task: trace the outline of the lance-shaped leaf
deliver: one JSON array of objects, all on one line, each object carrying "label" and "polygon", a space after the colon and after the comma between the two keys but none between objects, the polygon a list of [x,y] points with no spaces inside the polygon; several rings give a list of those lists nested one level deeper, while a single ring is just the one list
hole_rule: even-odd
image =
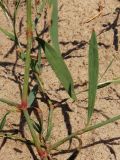
[{"label": "lance-shaped leaf", "polygon": [[0,7],[7,18],[8,19],[9,17],[12,21],[12,15],[11,14],[6,7],[3,1],[0,1]]},{"label": "lance-shaped leaf", "polygon": [[41,124],[39,124],[35,121],[32,119],[31,119],[33,126],[36,131],[41,134],[42,130],[42,126],[39,125]]},{"label": "lance-shaped leaf", "polygon": [[0,98],[0,102],[2,102],[9,105],[10,106],[18,107],[19,105],[19,104],[10,100],[2,98]]},{"label": "lance-shaped leaf", "polygon": [[7,112],[3,117],[0,123],[0,132],[2,130],[6,122],[6,119],[7,115],[11,112]]},{"label": "lance-shaped leaf", "polygon": [[13,41],[15,41],[15,35],[13,33],[9,32],[5,29],[4,30],[1,26],[0,28],[0,31],[6,35],[7,37]]},{"label": "lance-shaped leaf", "polygon": [[52,0],[49,2],[49,6],[48,11],[50,11],[49,17],[50,25],[50,29],[49,27],[51,39],[53,47],[60,53],[60,50],[58,38],[58,1],[56,0]]},{"label": "lance-shaped leaf", "polygon": [[89,84],[88,97],[88,124],[90,120],[94,111],[94,108],[96,96],[97,87],[98,79],[99,62],[98,61],[98,47],[96,38],[96,34],[94,30],[92,33],[92,35],[90,40],[89,49],[89,54],[88,67],[89,81],[88,86]]},{"label": "lance-shaped leaf", "polygon": [[[120,77],[116,78],[113,78],[115,79],[105,81],[105,82],[98,83],[97,88],[98,89],[100,89],[108,86],[112,84],[120,84]],[[90,89],[87,89],[83,90],[75,94],[78,95],[82,93],[82,92],[86,92]]]},{"label": "lance-shaped leaf", "polygon": [[39,39],[39,42],[43,49],[47,59],[55,73],[58,78],[68,93],[71,98],[75,100],[76,100],[76,96],[74,91],[73,80],[71,75],[61,55],[53,48],[46,42],[41,39]]},{"label": "lance-shaped leaf", "polygon": [[103,82],[98,84],[97,89],[100,89],[105,87],[111,84],[119,84],[120,82],[120,77],[117,78]]},{"label": "lance-shaped leaf", "polygon": [[38,89],[38,85],[35,85],[32,90],[31,90],[29,94],[28,101],[29,107],[31,107],[36,97],[36,96]]}]

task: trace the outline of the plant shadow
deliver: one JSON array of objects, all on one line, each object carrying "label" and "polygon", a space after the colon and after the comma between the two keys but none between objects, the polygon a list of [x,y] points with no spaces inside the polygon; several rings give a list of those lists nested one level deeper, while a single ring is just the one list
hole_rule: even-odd
[{"label": "plant shadow", "polygon": [[[116,138],[106,139],[108,140],[102,139],[101,139],[97,141],[90,144],[89,144],[82,146],[81,150],[95,146],[101,144],[105,145],[109,151],[109,153],[113,156],[115,160],[117,160],[117,156],[115,151],[112,146],[115,145],[120,145],[120,143],[118,142],[114,142],[120,140],[120,137],[114,137]],[[69,150],[62,150],[52,154],[54,155],[52,156],[55,156],[68,153],[72,153],[68,159],[66,160],[75,160],[77,157],[80,151],[79,151],[76,149],[71,149]]]},{"label": "plant shadow", "polygon": [[114,48],[117,52],[118,51],[119,45],[118,32],[118,28],[116,28],[120,26],[120,24],[118,24],[118,22],[120,15],[120,8],[119,7],[115,9],[115,13],[113,14],[116,14],[116,18],[115,19],[112,23],[110,22],[106,24],[103,24],[104,29],[102,29],[102,30],[98,35],[98,36],[103,33],[108,31],[113,30],[114,35],[113,38],[113,42]]}]

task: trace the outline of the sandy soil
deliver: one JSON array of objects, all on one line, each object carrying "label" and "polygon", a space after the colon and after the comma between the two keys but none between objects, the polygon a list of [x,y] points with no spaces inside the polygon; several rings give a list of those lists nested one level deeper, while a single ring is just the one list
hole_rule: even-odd
[{"label": "sandy soil", "polygon": [[[93,27],[97,34],[99,48],[100,76],[103,73],[113,57],[117,56],[109,70],[101,81],[102,82],[119,76],[120,70],[120,57],[119,53],[120,35],[120,20],[119,16],[120,12],[120,0],[105,0],[104,8],[101,15],[88,23],[84,23],[86,22],[99,13],[99,4],[100,0],[91,0],[87,1],[77,0],[59,0],[59,38],[61,50],[66,63],[69,68],[74,80],[75,88],[76,93],[77,93],[87,88],[88,76],[87,78],[88,61],[87,57],[88,51],[88,43]],[[83,145],[80,153],[72,156],[72,153],[63,153],[55,152],[55,157],[59,160],[120,160],[120,122],[118,122],[111,124],[91,132],[85,134],[81,136]],[[20,83],[23,83],[23,65],[20,60],[17,62],[17,66],[14,70],[14,64],[16,60],[16,54],[10,47],[14,45],[0,32],[0,97],[5,97],[20,102],[20,95],[18,82],[16,82],[16,77]],[[60,106],[55,109],[54,114],[54,126],[52,136],[52,142],[53,142],[79,129],[83,128],[86,122],[87,93],[82,93],[77,96],[78,102],[73,103],[70,99],[64,103],[60,103]],[[92,122],[93,124],[114,116],[120,114],[120,85],[112,85],[100,90],[97,93],[97,99],[95,107],[95,111]],[[32,149],[21,142],[6,139],[4,142],[2,138],[0,140],[0,160],[34,160],[38,158],[32,153]],[[45,84],[45,87],[50,97],[59,102],[65,99],[67,96],[65,92],[62,88],[50,67],[46,64],[43,68],[42,77]],[[13,113],[8,116],[5,130],[9,130],[10,133],[15,129],[19,132],[20,113]],[[10,25],[0,9],[0,26],[10,30]],[[10,107],[0,102],[0,119]],[[39,102],[41,108],[44,114],[44,121],[46,126],[46,119],[47,107],[45,103]],[[24,18],[24,4],[21,8],[18,15]],[[25,26],[22,26],[22,33],[21,38],[24,43],[25,36],[24,32]],[[69,143],[62,145],[62,149],[68,149]],[[73,148],[78,145],[75,139],[73,140],[72,147]],[[26,127],[25,134],[28,134],[26,130],[28,130]]]}]

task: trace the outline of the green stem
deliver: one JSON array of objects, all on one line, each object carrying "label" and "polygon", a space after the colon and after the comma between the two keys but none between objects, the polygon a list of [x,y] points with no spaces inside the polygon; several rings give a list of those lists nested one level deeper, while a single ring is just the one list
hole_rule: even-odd
[{"label": "green stem", "polygon": [[90,126],[81,130],[79,130],[75,132],[61,140],[57,142],[51,146],[49,147],[49,151],[54,150],[61,145],[71,139],[79,135],[81,135],[94,129],[96,129],[108,124],[116,121],[120,119],[120,115],[119,115],[117,116],[116,116],[107,120],[103,121],[92,126]]},{"label": "green stem", "polygon": [[31,133],[32,137],[34,141],[34,143],[36,147],[36,148],[41,150],[41,145],[39,139],[38,139],[33,127],[29,114],[27,110],[24,110],[23,112],[26,120]]},{"label": "green stem", "polygon": [[16,30],[16,23],[17,13],[20,2],[20,0],[17,0],[15,6],[15,8],[13,18],[13,29],[15,37],[15,41],[16,45],[19,45],[20,46],[17,35]]},{"label": "green stem", "polygon": [[27,0],[26,3],[27,8],[26,6],[27,16],[27,33],[26,31],[27,37],[27,45],[26,56],[25,71],[24,78],[23,93],[22,100],[25,102],[27,102],[28,91],[29,77],[29,72],[31,60],[30,55],[32,47],[32,19],[31,6],[32,8],[31,4],[31,0]]},{"label": "green stem", "polygon": [[45,150],[41,148],[41,143],[38,137],[37,136],[32,124],[29,114],[27,110],[28,104],[28,93],[29,77],[29,73],[31,60],[30,55],[32,47],[32,10],[31,12],[32,6],[31,1],[33,0],[27,0],[26,3],[27,19],[27,33],[26,31],[27,37],[27,46],[26,55],[25,70],[24,77],[23,92],[22,96],[21,109],[22,109],[26,120],[31,133],[31,135],[33,139],[35,145],[39,155],[42,160],[47,160],[46,156],[47,158],[46,152]]}]

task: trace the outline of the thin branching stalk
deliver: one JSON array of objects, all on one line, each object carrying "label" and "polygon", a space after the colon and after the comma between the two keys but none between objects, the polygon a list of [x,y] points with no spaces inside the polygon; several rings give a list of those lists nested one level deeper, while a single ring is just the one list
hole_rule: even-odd
[{"label": "thin branching stalk", "polygon": [[23,142],[31,145],[35,145],[34,144],[32,141],[25,138],[21,137],[18,135],[9,134],[7,133],[8,134],[4,133],[0,133],[0,138],[5,138],[13,140]]},{"label": "thin branching stalk", "polygon": [[51,135],[52,130],[53,126],[52,120],[53,118],[53,114],[54,108],[52,102],[48,96],[47,97],[47,93],[46,93],[42,84],[42,81],[37,73],[35,73],[35,75],[39,85],[39,89],[41,93],[42,92],[45,97],[44,97],[46,100],[46,102],[49,108],[48,119],[47,134],[46,132],[45,140],[48,141]]},{"label": "thin branching stalk", "polygon": [[18,41],[18,39],[16,31],[16,26],[17,12],[19,7],[20,1],[21,0],[17,0],[19,1],[16,1],[14,13],[13,20],[13,29],[15,37],[15,41],[16,45],[20,45]]},{"label": "thin branching stalk", "polygon": [[31,0],[27,0],[26,3],[27,19],[27,29],[26,33],[27,37],[27,46],[26,55],[25,70],[24,79],[23,92],[22,96],[21,109],[22,109],[26,120],[30,130],[31,134],[32,137],[37,150],[39,155],[42,160],[47,160],[47,156],[46,151],[44,151],[41,147],[41,145],[40,140],[39,140],[33,127],[33,125],[30,118],[29,114],[27,110],[28,104],[28,93],[29,77],[29,73],[31,60],[30,55],[32,47],[32,10],[31,12],[32,7]]},{"label": "thin branching stalk", "polygon": [[116,121],[120,119],[120,115],[116,116],[107,120],[101,122],[91,126],[85,128],[81,130],[79,130],[66,137],[59,141],[49,147],[49,151],[54,150],[60,146],[64,143],[75,137],[79,135],[81,135],[92,130],[96,129],[108,124]]},{"label": "thin branching stalk", "polygon": [[28,91],[29,77],[29,72],[31,60],[30,55],[32,47],[32,20],[31,5],[31,0],[27,0],[26,3],[27,19],[27,29],[26,33],[27,37],[27,44],[26,57],[25,70],[24,79],[23,94],[22,99],[26,104],[27,102]]}]

